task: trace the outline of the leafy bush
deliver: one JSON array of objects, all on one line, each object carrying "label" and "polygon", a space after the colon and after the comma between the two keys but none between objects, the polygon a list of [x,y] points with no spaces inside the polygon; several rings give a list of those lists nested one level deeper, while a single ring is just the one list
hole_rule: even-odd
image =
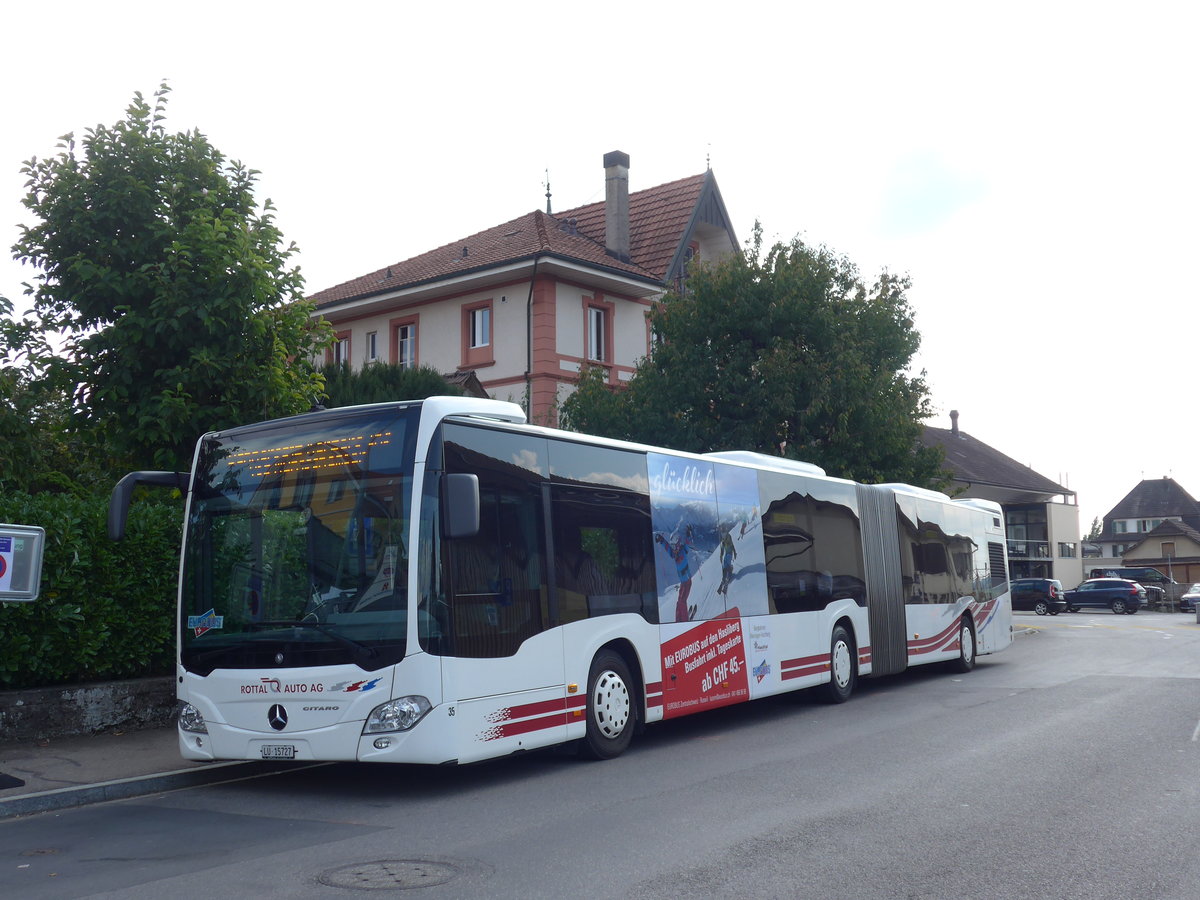
[{"label": "leafy bush", "polygon": [[320,369],[328,399],[325,404],[329,408],[371,403],[422,399],[432,396],[459,396],[464,392],[456,385],[448,384],[443,376],[431,367],[406,368],[399,365],[379,362],[364,366],[355,372],[345,363],[329,363]]},{"label": "leafy bush", "polygon": [[131,508],[124,541],[110,542],[106,529],[108,497],[42,493],[35,495],[15,493],[0,497],[0,522],[42,526],[47,531],[40,598],[29,604],[0,604],[0,688],[19,688],[167,674],[173,665],[176,584],[182,520],[182,500],[159,493],[136,499]]}]

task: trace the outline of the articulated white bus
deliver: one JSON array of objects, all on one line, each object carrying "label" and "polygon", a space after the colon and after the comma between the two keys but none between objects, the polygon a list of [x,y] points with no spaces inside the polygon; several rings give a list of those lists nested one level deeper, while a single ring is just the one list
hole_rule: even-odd
[{"label": "articulated white bus", "polygon": [[270,759],[465,763],[569,741],[597,759],[619,755],[640,725],[788,691],[818,687],[833,703],[848,700],[860,676],[896,673],[912,665],[944,661],[961,671],[1012,642],[1005,542],[999,506],[899,485],[862,485],[825,476],[818,467],[751,453],[686,454],[528,425],[516,404],[464,397],[325,410],[206,435],[199,441],[192,473],[130,473],[114,489],[108,529],[115,539],[123,533],[132,489],[138,483],[177,484],[188,494],[179,590],[178,731],[182,756],[195,760]]}]

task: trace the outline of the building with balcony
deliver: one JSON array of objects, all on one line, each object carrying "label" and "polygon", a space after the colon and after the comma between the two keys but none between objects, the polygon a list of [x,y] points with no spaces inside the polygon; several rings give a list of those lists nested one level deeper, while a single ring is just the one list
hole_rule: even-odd
[{"label": "building with balcony", "polygon": [[925,445],[941,447],[945,455],[945,468],[953,476],[949,492],[956,497],[993,500],[1003,508],[1011,577],[1038,577],[1059,579],[1065,587],[1073,587],[1083,579],[1079,517],[1075,493],[959,429],[959,411],[951,411],[951,429],[926,426],[921,439]]}]

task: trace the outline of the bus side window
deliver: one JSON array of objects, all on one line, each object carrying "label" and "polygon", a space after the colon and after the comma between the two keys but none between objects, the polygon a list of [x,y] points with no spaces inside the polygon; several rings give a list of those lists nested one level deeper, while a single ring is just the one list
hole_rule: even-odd
[{"label": "bus side window", "polygon": [[815,479],[779,476],[772,473],[759,473],[761,503],[764,510],[763,531],[767,583],[771,613],[815,611],[823,609],[833,600],[851,599],[863,607],[866,601],[865,577],[860,523],[854,493],[843,485],[831,485]]},{"label": "bus side window", "polygon": [[446,472],[477,474],[480,488],[480,526],[477,536],[443,541],[444,555],[448,561],[450,620],[454,656],[479,658],[512,656],[524,641],[549,626],[543,611],[547,590],[541,485],[546,477],[544,441],[492,430],[449,424],[444,429],[444,458]]},{"label": "bus side window", "polygon": [[639,613],[652,623],[657,621],[657,605],[648,496],[642,494],[556,486],[553,490],[553,506],[557,593],[560,622],[565,623],[591,617],[621,613]]}]

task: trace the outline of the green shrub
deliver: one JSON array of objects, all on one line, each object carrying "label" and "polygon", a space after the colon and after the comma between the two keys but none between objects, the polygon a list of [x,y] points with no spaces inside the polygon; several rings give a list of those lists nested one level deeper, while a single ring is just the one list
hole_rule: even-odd
[{"label": "green shrub", "polygon": [[42,493],[35,495],[12,493],[0,498],[0,522],[40,526],[47,531],[40,597],[30,604],[0,604],[0,688],[19,688],[168,674],[173,667],[176,588],[183,502],[158,491],[136,499],[131,508],[125,540],[110,542],[106,529],[108,497]]}]

